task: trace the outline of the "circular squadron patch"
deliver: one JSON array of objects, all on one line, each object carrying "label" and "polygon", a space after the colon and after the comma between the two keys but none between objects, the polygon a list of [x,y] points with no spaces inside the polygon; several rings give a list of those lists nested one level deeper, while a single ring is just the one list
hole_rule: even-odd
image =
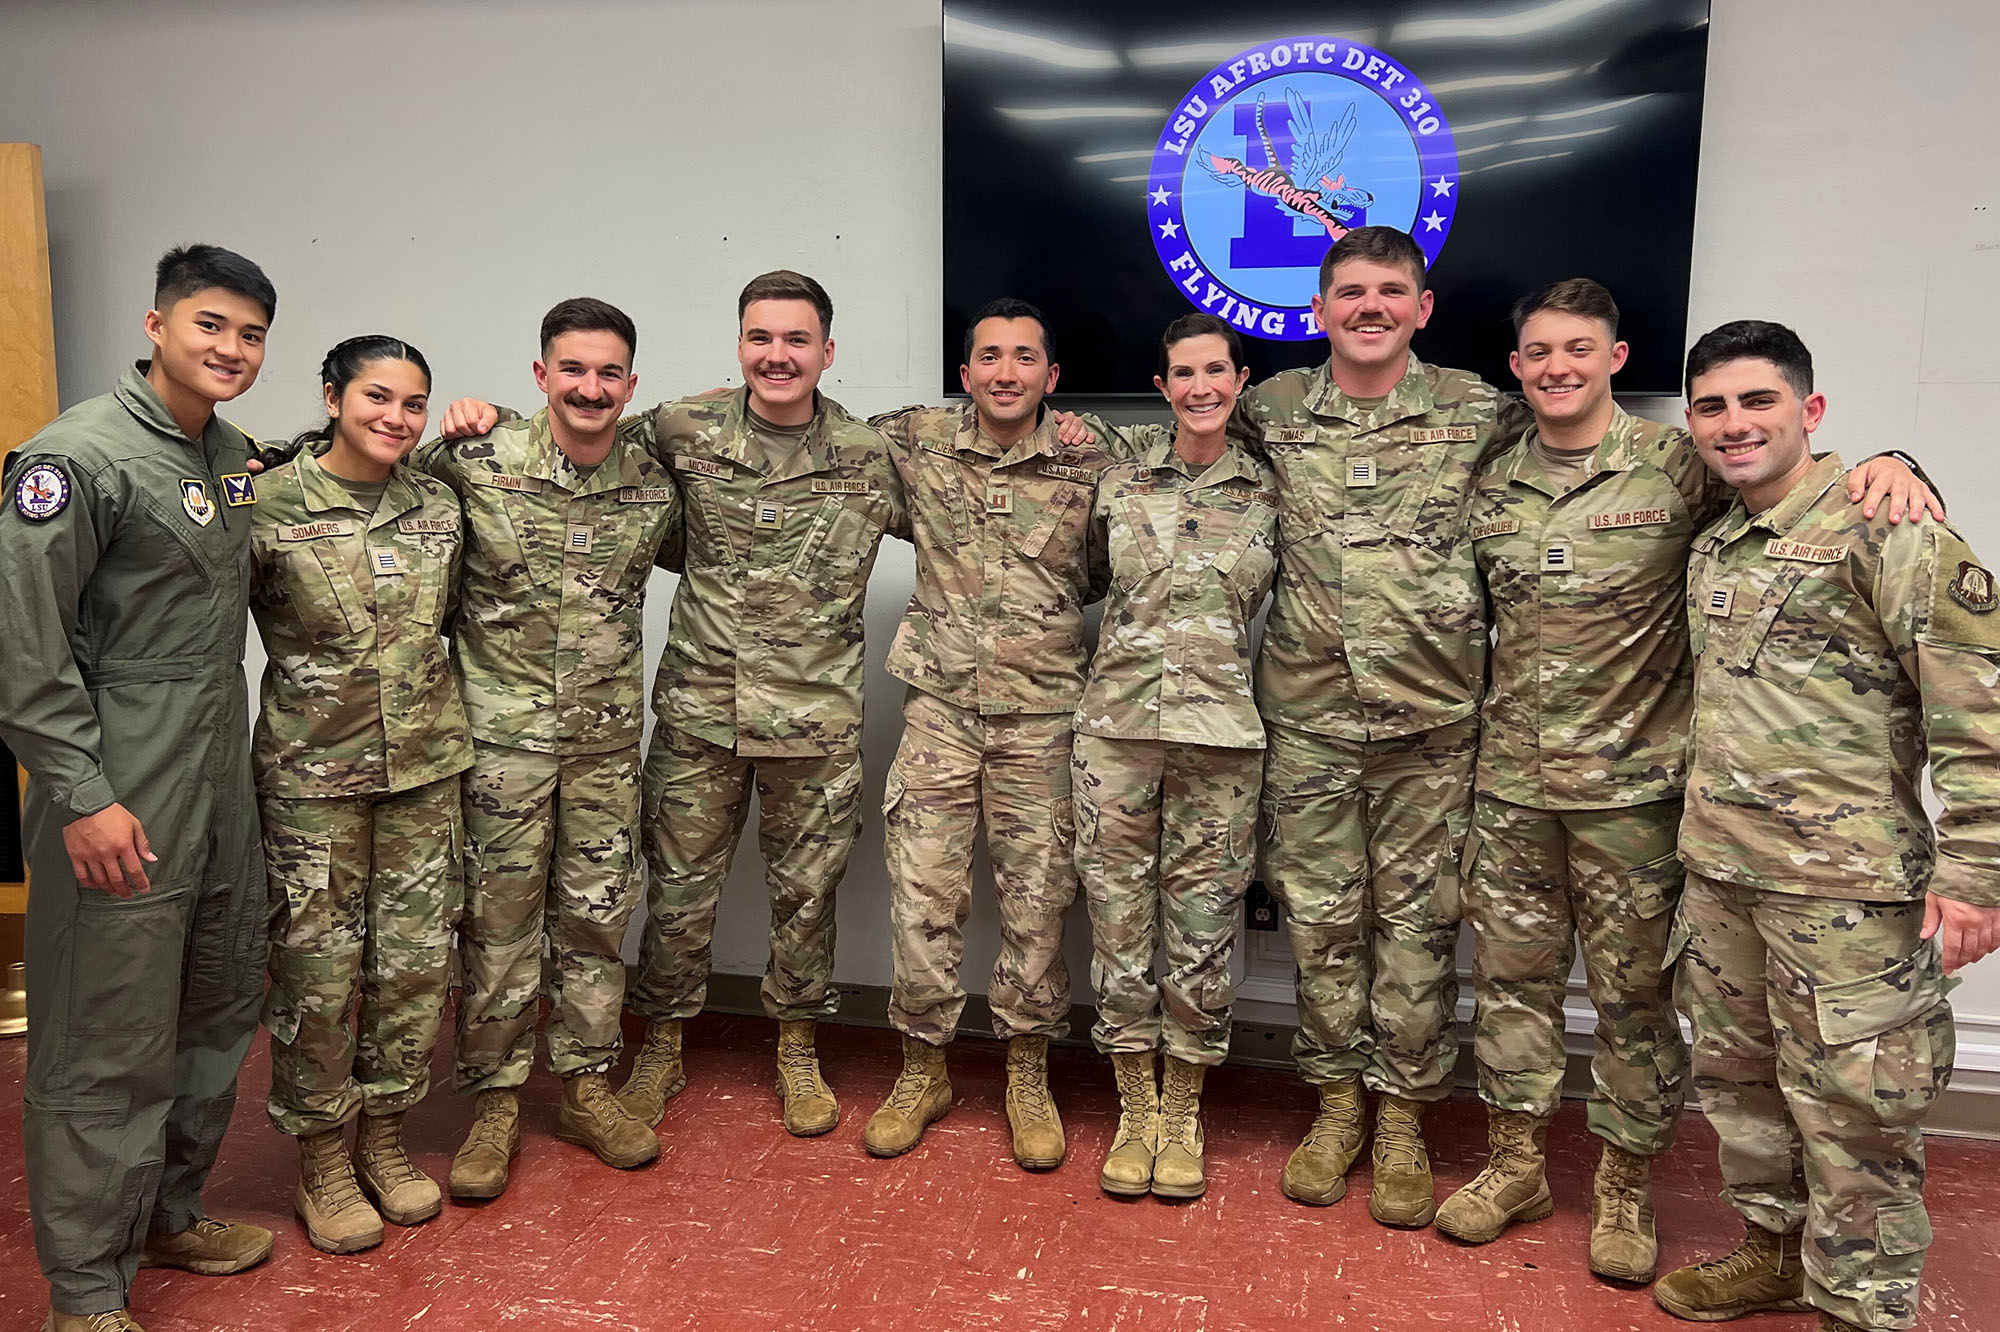
[{"label": "circular squadron patch", "polygon": [[36,463],[25,469],[17,481],[14,494],[15,507],[22,517],[35,521],[46,521],[61,513],[69,501],[71,492],[70,484],[62,469],[50,463]]}]

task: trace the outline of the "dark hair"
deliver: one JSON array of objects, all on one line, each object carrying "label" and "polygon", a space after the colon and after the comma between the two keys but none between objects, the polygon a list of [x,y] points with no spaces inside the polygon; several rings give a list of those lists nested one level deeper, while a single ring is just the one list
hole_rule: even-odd
[{"label": "dark hair", "polygon": [[205,289],[220,288],[262,305],[267,321],[274,320],[277,300],[275,287],[257,264],[234,252],[210,244],[195,244],[170,249],[157,263],[154,308],[164,313],[174,304]]},{"label": "dark hair", "polygon": [[[431,370],[423,354],[413,346],[397,338],[376,334],[349,338],[336,345],[324,357],[319,371],[322,385],[333,389],[336,401],[367,366],[381,360],[403,360],[415,365],[423,374],[427,389],[431,381]],[[330,418],[317,427],[300,433],[293,441],[295,447],[332,441],[335,424]]]},{"label": "dark hair", "polygon": [[1236,328],[1228,322],[1214,315],[1197,312],[1178,317],[1167,326],[1161,337],[1159,360],[1159,374],[1164,380],[1171,368],[1170,352],[1173,346],[1188,339],[1209,334],[1221,336],[1226,342],[1233,368],[1242,369],[1245,365],[1244,345]]},{"label": "dark hair", "polygon": [[1800,399],[1812,395],[1814,382],[1811,354],[1795,332],[1782,324],[1758,320],[1742,320],[1725,324],[1699,337],[1687,354],[1683,391],[1691,398],[1693,378],[1723,364],[1742,359],[1759,359],[1772,363]]},{"label": "dark hair", "polygon": [[1528,318],[1547,309],[1599,321],[1607,325],[1615,342],[1620,318],[1619,311],[1608,289],[1592,279],[1579,277],[1562,280],[1518,299],[1512,308],[1511,317],[1517,339]]},{"label": "dark hair", "polygon": [[1045,360],[1055,363],[1055,347],[1047,318],[1038,307],[1017,298],[1003,297],[991,301],[976,312],[965,328],[963,359],[969,362],[975,341],[975,335],[978,325],[988,319],[1030,319],[1035,321],[1041,329],[1041,338]]},{"label": "dark hair", "polygon": [[550,309],[542,321],[540,331],[540,348],[545,358],[554,338],[569,332],[604,331],[612,333],[626,342],[628,359],[636,358],[636,328],[631,318],[618,308],[604,301],[588,297],[577,297],[562,301]]},{"label": "dark hair", "polygon": [[813,305],[821,320],[823,337],[830,336],[833,308],[831,300],[823,286],[812,277],[790,270],[776,270],[754,277],[740,292],[738,306],[739,323],[751,303],[762,300],[805,300]]},{"label": "dark hair", "polygon": [[1329,248],[1320,265],[1318,290],[1322,295],[1329,289],[1335,267],[1344,262],[1358,260],[1408,268],[1414,275],[1418,293],[1426,287],[1426,261],[1422,250],[1408,233],[1388,226],[1365,226],[1348,231]]}]

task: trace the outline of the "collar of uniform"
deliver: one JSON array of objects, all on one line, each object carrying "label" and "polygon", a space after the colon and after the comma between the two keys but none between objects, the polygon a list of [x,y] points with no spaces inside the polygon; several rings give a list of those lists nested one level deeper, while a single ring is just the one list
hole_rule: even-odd
[{"label": "collar of uniform", "polygon": [[1369,429],[1428,412],[1435,406],[1435,398],[1422,364],[1411,351],[1407,356],[1404,375],[1384,398],[1382,404],[1370,413],[1357,407],[1332,379],[1330,360],[1315,367],[1304,402],[1306,410],[1316,416],[1332,417]]},{"label": "collar of uniform", "polygon": [[[136,420],[150,429],[180,443],[193,444],[183,432],[146,376],[150,366],[150,360],[138,360],[128,367],[120,377],[114,396]],[[233,430],[218,416],[212,415],[204,433],[204,439],[220,430]]]},{"label": "collar of uniform", "polygon": [[836,405],[815,389],[815,413],[807,433],[800,446],[775,472],[763,473],[761,452],[752,448],[752,428],[749,417],[749,388],[745,386],[731,394],[726,414],[713,448],[716,453],[770,481],[784,480],[832,469],[831,455],[832,413]]},{"label": "collar of uniform", "polygon": [[[334,509],[365,513],[339,478],[325,469],[318,454],[310,448],[303,448],[298,454],[295,472],[306,511],[315,514]],[[404,463],[392,467],[381,499],[371,517],[368,527],[378,527],[420,507],[423,499]]]},{"label": "collar of uniform", "polygon": [[1781,536],[1795,527],[1847,470],[1837,453],[1829,452],[1816,460],[1790,492],[1776,504],[1752,518],[1749,525],[1764,527]]},{"label": "collar of uniform", "polygon": [[[1568,493],[1574,493],[1600,472],[1630,470],[1638,461],[1637,444],[1643,433],[1635,419],[1614,403],[1614,413],[1606,431],[1595,446],[1576,484]],[[1552,496],[1545,474],[1533,451],[1534,443],[1540,439],[1539,423],[1531,424],[1505,456],[1505,477],[1508,482],[1518,482]]]},{"label": "collar of uniform", "polygon": [[625,484],[623,458],[633,450],[621,434],[614,437],[612,448],[601,463],[586,477],[578,476],[554,436],[549,410],[545,407],[530,419],[528,455],[523,464],[521,474],[560,486],[574,496],[591,495]]},{"label": "collar of uniform", "polygon": [[1004,467],[1038,456],[1055,457],[1060,451],[1061,447],[1053,414],[1042,404],[1038,409],[1038,419],[1035,429],[1001,454],[995,466]]}]

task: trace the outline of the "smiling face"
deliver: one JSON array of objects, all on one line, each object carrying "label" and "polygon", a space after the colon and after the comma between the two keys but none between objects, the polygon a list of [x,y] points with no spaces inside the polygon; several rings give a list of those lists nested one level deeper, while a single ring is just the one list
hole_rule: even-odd
[{"label": "smiling face", "polygon": [[1774,362],[1748,357],[1716,363],[1689,382],[1688,425],[1703,461],[1726,483],[1742,493],[1746,506],[1757,513],[1781,500],[1812,465],[1809,438],[1825,417],[1826,399],[1817,391],[1801,398]]},{"label": "smiling face", "polygon": [[1524,395],[1539,422],[1545,426],[1595,421],[1601,415],[1607,428],[1612,410],[1611,377],[1627,360],[1628,345],[1614,338],[1610,328],[1598,318],[1546,308],[1531,315],[1522,323],[1510,364],[1522,383]]},{"label": "smiling face", "polygon": [[1325,292],[1313,298],[1312,309],[1326,331],[1336,372],[1344,367],[1366,374],[1404,365],[1414,334],[1429,322],[1434,296],[1406,266],[1352,258],[1335,266]]},{"label": "smiling face", "polygon": [[989,317],[975,325],[969,362],[961,367],[962,386],[973,399],[983,428],[996,437],[1013,434],[1035,420],[1044,397],[1054,389],[1060,370],[1047,358],[1042,327],[1036,319]]},{"label": "smiling face", "polygon": [[767,299],[752,301],[744,310],[740,323],[738,356],[754,409],[766,419],[777,424],[802,424],[811,417],[817,383],[834,358],[834,342],[827,336],[813,303],[803,299]]},{"label": "smiling face", "polygon": [[1181,435],[1201,437],[1218,435],[1224,430],[1249,375],[1248,368],[1235,366],[1227,341],[1220,334],[1203,333],[1173,342],[1167,350],[1168,369],[1165,376],[1155,376],[1155,383],[1173,409]]},{"label": "smiling face", "polygon": [[427,420],[430,382],[425,372],[414,363],[393,356],[368,362],[337,396],[332,384],[324,387],[327,409],[334,426],[334,439],[324,462],[337,475],[358,479],[385,476],[391,465],[402,459],[421,436]]},{"label": "smiling face", "polygon": [[632,398],[637,382],[631,368],[631,350],[622,336],[607,329],[571,330],[555,335],[534,368],[537,385],[546,395],[551,416],[571,445],[601,440],[616,430],[619,415]]},{"label": "smiling face", "polygon": [[212,286],[176,301],[166,310],[149,310],[144,321],[145,334],[154,345],[153,372],[184,393],[212,404],[227,402],[241,395],[254,383],[264,359],[269,316],[260,302],[222,288]]}]

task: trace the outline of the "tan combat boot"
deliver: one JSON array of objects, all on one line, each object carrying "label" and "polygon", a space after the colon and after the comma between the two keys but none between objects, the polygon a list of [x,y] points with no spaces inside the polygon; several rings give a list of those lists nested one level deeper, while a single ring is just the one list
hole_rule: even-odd
[{"label": "tan combat boot", "polygon": [[51,1309],[43,1325],[43,1332],[143,1332],[143,1328],[131,1318],[127,1310],[121,1309],[86,1315],[76,1315],[61,1313]]},{"label": "tan combat boot", "polygon": [[1693,1321],[1724,1321],[1764,1310],[1806,1310],[1800,1234],[1778,1235],[1747,1223],[1745,1241],[1729,1255],[1672,1271],[1653,1285],[1654,1300],[1671,1314]]},{"label": "tan combat boot", "polygon": [[210,1276],[234,1275],[264,1261],[272,1253],[276,1239],[271,1231],[248,1223],[223,1221],[207,1217],[197,1219],[186,1229],[176,1233],[152,1232],[143,1246],[140,1267],[170,1267]]},{"label": "tan combat boot", "polygon": [[1312,1205],[1331,1205],[1346,1194],[1345,1177],[1365,1138],[1361,1088],[1357,1077],[1319,1084],[1319,1110],[1303,1141],[1289,1157],[1282,1178],[1282,1192],[1291,1199]]},{"label": "tan combat boot", "polygon": [[1158,1144],[1154,1160],[1151,1193],[1166,1198],[1194,1198],[1203,1195],[1206,1187],[1203,1158],[1204,1139],[1200,1118],[1200,1097],[1207,1068],[1168,1055],[1164,1058],[1160,1102]]},{"label": "tan combat boot", "polygon": [[295,1210],[307,1229],[312,1246],[331,1254],[352,1253],[379,1245],[385,1236],[382,1220],[360,1191],[340,1128],[300,1137],[301,1173],[295,1197]]},{"label": "tan combat boot", "polygon": [[908,1151],[920,1141],[928,1125],[945,1116],[953,1103],[953,1091],[946,1072],[946,1049],[906,1034],[903,1038],[904,1065],[884,1104],[867,1120],[863,1138],[865,1150],[878,1157],[895,1157]]},{"label": "tan combat boot", "polygon": [[777,1059],[778,1073],[777,1087],[783,1103],[783,1124],[793,1136],[808,1137],[821,1135],[833,1129],[839,1122],[839,1107],[832,1091],[821,1074],[815,1048],[816,1021],[810,1019],[780,1021]]},{"label": "tan combat boot", "polygon": [[554,1134],[558,1140],[588,1147],[606,1164],[619,1169],[633,1169],[658,1158],[660,1142],[652,1129],[626,1112],[611,1090],[607,1076],[601,1072],[585,1072],[564,1079],[562,1101]]},{"label": "tan combat boot", "polygon": [[1607,1278],[1638,1283],[1650,1282],[1655,1275],[1658,1253],[1653,1207],[1650,1200],[1649,1159],[1634,1155],[1606,1142],[1595,1176],[1590,1213],[1589,1270]]},{"label": "tan combat boot", "polygon": [[517,1091],[509,1087],[482,1090],[477,1095],[474,1121],[462,1146],[454,1156],[449,1176],[449,1192],[454,1199],[488,1199],[499,1196],[507,1187],[510,1163],[520,1150]]},{"label": "tan combat boot", "polygon": [[382,1216],[400,1226],[415,1226],[440,1214],[443,1199],[436,1183],[410,1161],[402,1144],[403,1113],[392,1115],[362,1115],[354,1153],[354,1173],[365,1195],[373,1199]]},{"label": "tan combat boot", "polygon": [[617,1097],[626,1112],[649,1128],[657,1127],[663,1117],[666,1103],[686,1087],[686,1080],[682,1059],[682,1022],[678,1018],[650,1022],[632,1071]]},{"label": "tan combat boot", "polygon": [[1010,1125],[1014,1160],[1026,1170],[1048,1170],[1060,1166],[1066,1155],[1066,1137],[1047,1082],[1047,1036],[1017,1035],[1009,1038],[1006,1071],[1005,1107]]},{"label": "tan combat boot", "polygon": [[1378,1104],[1373,1149],[1373,1178],[1369,1202],[1370,1213],[1380,1224],[1409,1228],[1427,1226],[1436,1214],[1434,1181],[1421,1129],[1423,1103],[1385,1093]]},{"label": "tan combat boot", "polygon": [[1122,1196],[1141,1196],[1151,1190],[1159,1132],[1160,1108],[1152,1051],[1114,1053],[1110,1056],[1120,1097],[1120,1118],[1114,1139],[1100,1174],[1100,1187],[1107,1193]]},{"label": "tan combat boot", "polygon": [[1473,1180],[1450,1197],[1436,1210],[1436,1226],[1440,1232],[1470,1244],[1484,1244],[1497,1238],[1513,1221],[1537,1221],[1549,1217],[1554,1209],[1546,1178],[1545,1142],[1549,1118],[1489,1107],[1489,1163]]}]

